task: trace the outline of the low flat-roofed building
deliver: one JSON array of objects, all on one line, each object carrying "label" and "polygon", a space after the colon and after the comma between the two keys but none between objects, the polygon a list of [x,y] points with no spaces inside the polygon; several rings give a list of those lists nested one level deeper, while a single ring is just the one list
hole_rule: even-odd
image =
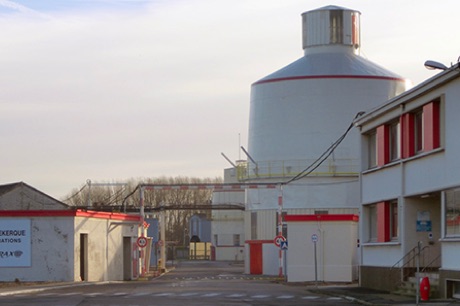
[{"label": "low flat-roofed building", "polygon": [[94,281],[127,280],[138,278],[140,272],[139,249],[137,242],[141,218],[137,215],[73,209],[65,204],[22,182],[0,186],[0,281]]}]

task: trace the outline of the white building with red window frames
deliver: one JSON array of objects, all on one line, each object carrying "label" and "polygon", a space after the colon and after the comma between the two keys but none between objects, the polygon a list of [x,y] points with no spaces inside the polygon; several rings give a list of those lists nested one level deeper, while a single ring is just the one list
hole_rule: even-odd
[{"label": "white building with red window frames", "polygon": [[360,128],[362,153],[360,234],[361,242],[361,270],[360,280],[362,286],[387,290],[396,290],[416,269],[416,257],[420,259],[420,270],[434,272],[432,282],[435,289],[431,294],[443,297],[460,297],[460,164],[458,159],[460,155],[460,139],[458,135],[460,128],[460,72],[457,64],[383,104],[356,120],[355,125]]}]

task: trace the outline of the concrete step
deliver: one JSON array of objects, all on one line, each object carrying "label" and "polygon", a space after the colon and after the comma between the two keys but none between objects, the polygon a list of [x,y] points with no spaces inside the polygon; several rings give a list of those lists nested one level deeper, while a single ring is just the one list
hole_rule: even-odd
[{"label": "concrete step", "polygon": [[[414,275],[414,277],[410,277],[404,282],[400,285],[400,287],[393,293],[406,296],[415,296],[417,292],[417,279]],[[427,277],[429,278],[430,286],[430,298],[435,298],[440,296],[439,291],[439,275],[435,273],[430,273],[426,274],[420,274],[420,278]]]}]

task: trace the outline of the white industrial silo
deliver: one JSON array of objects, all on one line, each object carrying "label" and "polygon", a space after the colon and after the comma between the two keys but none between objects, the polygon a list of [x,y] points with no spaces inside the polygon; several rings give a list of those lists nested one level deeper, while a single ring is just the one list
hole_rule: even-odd
[{"label": "white industrial silo", "polygon": [[[406,90],[406,79],[385,69],[360,56],[360,12],[337,6],[326,6],[302,14],[304,56],[283,68],[255,82],[252,86],[251,93],[248,144],[249,159],[245,174],[239,178],[247,182],[287,182],[318,159],[347,129],[358,112],[369,110]],[[360,205],[358,176],[360,152],[358,131],[352,129],[343,141],[326,160],[306,177],[291,182],[283,187],[283,214],[308,215],[322,214],[339,215],[357,214]],[[251,273],[278,274],[278,249],[270,243],[278,232],[276,214],[279,207],[279,192],[275,190],[247,190],[247,207],[245,233],[247,244],[246,272]],[[301,262],[295,267],[295,258],[305,258],[304,254],[296,254],[289,241],[289,256],[294,272],[293,279],[305,280],[295,273],[304,273]],[[335,276],[323,271],[323,280],[332,280]],[[323,230],[318,227],[318,235],[327,235]],[[356,240],[347,242],[356,245]],[[321,243],[328,243],[322,238]]]}]

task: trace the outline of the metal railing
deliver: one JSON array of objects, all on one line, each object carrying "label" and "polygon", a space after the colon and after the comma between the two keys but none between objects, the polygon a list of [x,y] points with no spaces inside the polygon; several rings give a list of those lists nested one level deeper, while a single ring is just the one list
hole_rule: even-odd
[{"label": "metal railing", "polygon": [[[288,160],[266,161],[258,161],[257,163],[247,162],[239,162],[236,167],[238,180],[242,181],[254,179],[281,178],[288,178],[293,177],[300,173],[315,162],[315,159],[303,159],[301,160]],[[357,176],[359,173],[359,159],[332,159],[332,158],[325,161],[312,172],[308,176]]]},{"label": "metal railing", "polygon": [[[425,246],[421,248],[417,245],[410,250],[399,260],[390,268],[390,279],[395,279],[395,289],[399,288],[410,276],[415,276],[417,269],[417,260],[419,261],[418,264],[420,268],[419,272],[426,272],[440,269],[439,268],[441,255],[439,255],[434,258],[430,260],[429,253],[430,246]],[[399,277],[394,276],[398,272]]]}]

